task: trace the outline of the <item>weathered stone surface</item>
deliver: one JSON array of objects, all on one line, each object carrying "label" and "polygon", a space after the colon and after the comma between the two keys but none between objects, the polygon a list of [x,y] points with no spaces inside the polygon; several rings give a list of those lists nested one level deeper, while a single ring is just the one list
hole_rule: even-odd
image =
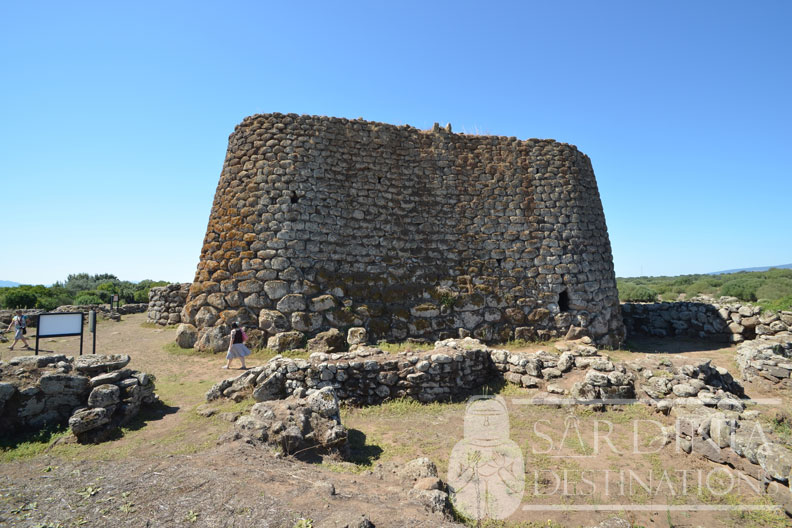
[{"label": "weathered stone surface", "polygon": [[92,408],[101,407],[108,407],[116,404],[120,402],[120,390],[118,386],[110,384],[103,385],[100,385],[94,388],[89,395],[87,404]]},{"label": "weathered stone surface", "polygon": [[74,362],[74,369],[81,373],[89,376],[93,376],[104,372],[108,372],[112,370],[117,370],[126,366],[130,361],[130,355],[84,355],[76,358]]},{"label": "weathered stone surface", "polygon": [[228,349],[229,339],[229,334],[227,330],[224,326],[219,326],[217,327],[206,328],[198,332],[199,336],[195,346],[196,349],[213,352],[221,352]]},{"label": "weathered stone surface", "polygon": [[[226,312],[244,303],[254,318],[274,305],[285,314],[307,311],[324,314],[322,329],[366,326],[372,340],[412,337],[435,339],[458,334],[459,328],[484,339],[580,337],[586,333],[600,343],[620,341],[623,335],[609,243],[598,193],[583,190],[597,188],[590,161],[572,146],[548,140],[517,141],[512,138],[477,138],[448,131],[421,132],[411,128],[332,118],[271,114],[248,117],[232,134],[198,269],[183,311],[183,322],[197,325],[199,332],[230,320]],[[272,334],[293,328],[261,328]],[[363,164],[367,170],[348,170]],[[531,202],[530,212],[520,204]]]},{"label": "weathered stone surface", "polygon": [[347,337],[347,342],[349,345],[366,344],[368,340],[368,337],[366,329],[361,327],[353,327],[348,330]]},{"label": "weathered stone surface", "polygon": [[53,373],[43,374],[39,380],[39,388],[46,394],[58,394],[67,393],[79,395],[87,394],[91,385],[90,379],[84,376],[77,376],[66,374]]},{"label": "weathered stone surface", "polygon": [[179,347],[186,349],[193,348],[198,340],[198,333],[197,329],[194,325],[182,323],[179,326],[177,330],[176,341]]},{"label": "weathered stone surface", "polygon": [[289,332],[280,332],[269,338],[267,342],[267,348],[280,352],[301,348],[304,342],[304,334],[300,332],[293,331]]},{"label": "weathered stone surface", "polygon": [[569,352],[563,352],[559,358],[558,362],[557,367],[562,373],[570,370],[575,364],[575,360],[573,355]]},{"label": "weathered stone surface", "polygon": [[253,392],[252,397],[258,402],[280,399],[285,396],[284,383],[283,375],[278,372],[276,372],[266,377],[261,381]]},{"label": "weathered stone surface", "polygon": [[336,420],[337,423],[341,424],[339,402],[334,390],[330,387],[325,387],[307,397],[307,406],[314,412],[325,418]]},{"label": "weathered stone surface", "polygon": [[692,446],[691,447],[692,452],[708,459],[714,462],[722,463],[724,459],[719,446],[714,441],[702,438],[701,436],[694,436],[691,442]]},{"label": "weathered stone surface", "polygon": [[263,284],[263,289],[267,296],[272,300],[278,300],[289,294],[290,292],[289,284],[285,281],[279,280],[271,280],[273,281],[268,281]]},{"label": "weathered stone surface", "polygon": [[330,310],[334,309],[339,305],[335,298],[331,295],[322,295],[312,299],[310,308],[312,311],[321,312]]},{"label": "weathered stone surface", "polygon": [[609,382],[607,375],[601,372],[594,370],[589,370],[585,376],[585,382],[593,386],[608,386]]},{"label": "weathered stone surface", "polygon": [[785,481],[790,478],[792,470],[792,452],[783,446],[775,443],[767,443],[759,446],[756,453],[756,458],[761,466],[769,475],[778,480]]},{"label": "weathered stone surface", "polygon": [[[164,286],[151,288],[149,292],[148,304],[139,305],[142,309],[133,308],[132,305],[125,305],[120,308],[120,313],[137,313],[137,311],[147,311],[147,322],[161,325],[176,324],[182,322],[181,313],[185,307],[186,301],[190,286],[190,283],[175,283]],[[201,307],[197,307],[192,313],[192,320],[194,321],[195,313]],[[208,303],[206,296],[201,300]]]},{"label": "weathered stone surface", "polygon": [[298,456],[311,450],[311,454],[325,452],[339,452],[343,456],[347,449],[347,431],[341,424],[338,415],[338,403],[332,388],[328,387],[311,395],[307,398],[290,397],[285,400],[261,402],[254,405],[249,415],[239,417],[234,424],[236,434],[254,441],[263,442],[278,446],[288,454],[294,453]]},{"label": "weathered stone surface", "polygon": [[291,325],[294,330],[306,333],[314,332],[322,327],[323,320],[321,314],[308,312],[292,312],[290,316]]},{"label": "weathered stone surface", "polygon": [[274,310],[262,310],[259,315],[259,327],[263,330],[271,334],[288,331],[290,328],[288,319],[281,312]]},{"label": "weathered stone surface", "polygon": [[713,417],[710,423],[710,436],[715,443],[721,448],[728,447],[730,443],[730,437],[732,432],[735,428],[732,420],[728,420],[721,414]]},{"label": "weathered stone surface", "polygon": [[344,349],[346,345],[343,334],[338,330],[332,327],[332,329],[319,333],[313,338],[309,340],[306,347],[309,352],[327,353],[340,351]]},{"label": "weathered stone surface", "polygon": [[279,300],[276,307],[277,311],[284,313],[288,313],[302,311],[306,310],[307,307],[304,295],[299,294],[289,294]]},{"label": "weathered stone surface", "polygon": [[69,426],[74,434],[78,435],[105,425],[110,422],[110,416],[106,408],[98,407],[99,408],[84,409],[73,414],[68,421]]},{"label": "weathered stone surface", "polygon": [[431,460],[425,457],[420,457],[409,462],[399,469],[398,472],[399,477],[408,482],[414,482],[419,480],[419,479],[432,477],[437,479],[438,475],[437,467]]}]

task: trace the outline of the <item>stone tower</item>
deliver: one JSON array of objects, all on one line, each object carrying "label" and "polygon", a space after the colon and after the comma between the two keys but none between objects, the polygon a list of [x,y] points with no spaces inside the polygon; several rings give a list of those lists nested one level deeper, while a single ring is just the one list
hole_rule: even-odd
[{"label": "stone tower", "polygon": [[574,146],[549,140],[455,134],[436,126],[432,131],[357,120],[276,113],[246,117],[231,135],[196,274],[181,319],[198,327],[200,348],[216,348],[233,320],[266,332],[299,331],[309,336],[331,327],[365,326],[373,339],[438,338],[458,335],[462,329],[485,341],[562,337],[573,327],[585,331],[600,344],[616,344],[624,336],[606,224],[590,159]]}]

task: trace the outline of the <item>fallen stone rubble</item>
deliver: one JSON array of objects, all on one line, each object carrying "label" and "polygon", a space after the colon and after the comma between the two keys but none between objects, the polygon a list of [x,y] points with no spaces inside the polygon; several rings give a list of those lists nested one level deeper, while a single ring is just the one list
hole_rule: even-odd
[{"label": "fallen stone rubble", "polygon": [[[707,358],[676,367],[670,360],[630,362],[615,362],[585,341],[556,343],[561,354],[548,352],[518,353],[489,348],[475,339],[437,341],[433,350],[389,355],[378,348],[356,345],[347,352],[315,353],[306,360],[277,356],[266,364],[216,384],[206,395],[208,401],[229,397],[237,401],[250,397],[257,401],[251,416],[237,421],[235,435],[262,439],[271,438],[287,452],[299,445],[304,448],[326,444],[327,427],[319,428],[319,435],[304,426],[312,423],[311,400],[324,394],[337,405],[337,398],[357,404],[375,404],[391,398],[407,397],[426,402],[457,399],[486,383],[502,381],[540,390],[533,398],[547,404],[586,404],[601,407],[610,403],[635,403],[648,405],[665,414],[674,413],[678,424],[663,432],[667,443],[673,442],[682,451],[733,467],[752,477],[792,515],[792,493],[789,488],[792,477],[792,451],[763,431],[758,410],[751,408],[743,387],[726,369],[714,366]],[[772,353],[776,368],[785,368],[790,344],[782,345],[776,340],[740,345],[757,353],[744,353],[746,366],[756,369],[758,364],[769,365],[771,360],[759,358],[758,354]],[[556,383],[574,375],[571,388],[567,390]],[[342,427],[333,414],[333,424]],[[302,444],[309,437],[314,444]]]},{"label": "fallen stone rubble", "polygon": [[763,337],[754,341],[741,343],[738,347],[736,360],[743,380],[750,381],[761,379],[768,381],[775,385],[788,389],[792,388],[792,337],[780,336]]},{"label": "fallen stone rubble", "polygon": [[67,424],[80,442],[96,442],[105,439],[118,427],[128,422],[137,415],[142,405],[155,403],[157,399],[153,377],[145,373],[126,368],[131,358],[127,355],[87,355],[74,358],[62,355],[22,356],[0,364],[0,430],[9,433]]},{"label": "fallen stone rubble", "polygon": [[249,414],[239,417],[234,423],[234,431],[223,440],[234,440],[242,438],[279,447],[284,454],[312,456],[319,454],[338,453],[344,456],[347,451],[347,429],[341,425],[339,402],[332,388],[327,387],[318,390],[300,391],[283,400],[256,403],[251,409]]}]

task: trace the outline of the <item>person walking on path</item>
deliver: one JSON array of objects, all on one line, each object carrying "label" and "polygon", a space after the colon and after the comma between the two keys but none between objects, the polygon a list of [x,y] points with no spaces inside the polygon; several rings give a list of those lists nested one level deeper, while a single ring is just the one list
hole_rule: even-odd
[{"label": "person walking on path", "polygon": [[248,338],[243,328],[239,328],[237,322],[232,323],[232,328],[227,356],[227,362],[223,369],[229,369],[231,361],[235,358],[239,358],[241,362],[240,370],[247,370],[245,362],[245,357],[251,354],[250,349],[244,344]]},{"label": "person walking on path", "polygon": [[23,315],[21,310],[17,310],[16,313],[11,322],[6,330],[7,333],[14,326],[15,331],[13,344],[7,348],[13,351],[18,341],[22,341],[24,345],[24,350],[32,350],[24,335],[26,332],[26,317]]}]

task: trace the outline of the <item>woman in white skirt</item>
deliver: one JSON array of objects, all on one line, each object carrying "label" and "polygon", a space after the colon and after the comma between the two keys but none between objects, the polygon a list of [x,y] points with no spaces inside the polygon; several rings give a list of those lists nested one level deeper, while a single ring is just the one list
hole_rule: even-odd
[{"label": "woman in white skirt", "polygon": [[250,349],[244,344],[248,338],[243,329],[238,327],[238,323],[232,323],[232,328],[227,356],[227,362],[223,369],[229,369],[231,360],[235,358],[239,358],[241,362],[241,370],[247,370],[245,362],[245,357],[251,354]]}]

